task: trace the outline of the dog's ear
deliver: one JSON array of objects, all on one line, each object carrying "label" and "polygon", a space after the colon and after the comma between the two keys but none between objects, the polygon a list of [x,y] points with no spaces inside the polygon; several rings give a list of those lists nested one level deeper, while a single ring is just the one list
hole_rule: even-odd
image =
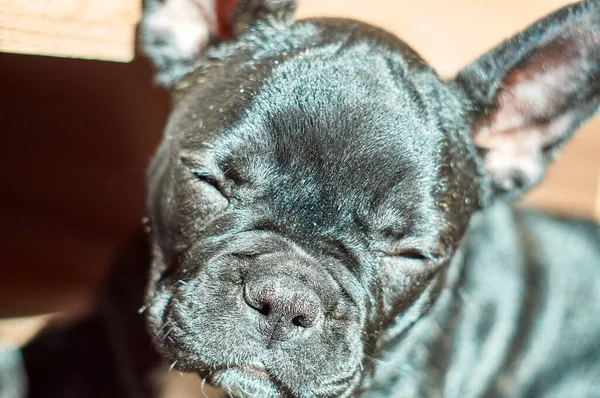
[{"label": "dog's ear", "polygon": [[553,160],[563,143],[589,118],[599,109],[600,99],[600,0],[583,2],[568,6],[539,21],[525,31],[506,41],[461,71],[454,82],[463,90],[471,101],[469,110],[472,117],[472,139],[481,154],[485,171],[496,193],[515,198],[541,180],[548,164]]},{"label": "dog's ear", "polygon": [[169,87],[182,76],[196,67],[203,53],[208,46],[221,40],[234,39],[250,28],[264,24],[292,24],[296,5],[296,0],[144,0],[144,12],[140,27],[140,34],[143,50],[157,68],[156,82],[164,86]]}]

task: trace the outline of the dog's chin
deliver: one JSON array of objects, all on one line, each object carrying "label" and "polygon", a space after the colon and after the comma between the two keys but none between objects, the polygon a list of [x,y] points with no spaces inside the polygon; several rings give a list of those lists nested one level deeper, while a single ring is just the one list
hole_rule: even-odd
[{"label": "dog's chin", "polygon": [[209,380],[210,383],[223,389],[232,397],[241,398],[252,398],[256,397],[273,398],[281,397],[282,395],[280,391],[273,382],[270,374],[262,366],[245,365],[228,368],[216,371],[211,376]]}]

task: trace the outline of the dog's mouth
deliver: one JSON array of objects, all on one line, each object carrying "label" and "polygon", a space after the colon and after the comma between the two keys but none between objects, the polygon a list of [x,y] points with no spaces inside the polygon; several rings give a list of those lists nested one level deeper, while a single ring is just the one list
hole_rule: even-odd
[{"label": "dog's mouth", "polygon": [[211,376],[209,380],[211,383],[224,389],[230,396],[238,398],[247,398],[256,397],[275,398],[283,396],[280,390],[275,384],[273,375],[269,372],[263,364],[259,363],[251,363],[253,364],[236,365],[215,371]]}]

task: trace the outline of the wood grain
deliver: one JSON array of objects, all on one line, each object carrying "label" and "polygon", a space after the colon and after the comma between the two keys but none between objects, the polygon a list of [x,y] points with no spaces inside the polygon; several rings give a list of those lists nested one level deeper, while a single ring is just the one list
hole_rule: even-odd
[{"label": "wood grain", "polygon": [[0,51],[7,52],[117,61],[128,62],[133,58],[135,41],[135,26],[141,15],[141,0],[26,0],[0,0]]}]

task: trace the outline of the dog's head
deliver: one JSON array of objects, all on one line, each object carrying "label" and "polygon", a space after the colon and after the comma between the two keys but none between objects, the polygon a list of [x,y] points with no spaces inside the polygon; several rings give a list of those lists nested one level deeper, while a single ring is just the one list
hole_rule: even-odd
[{"label": "dog's head", "polygon": [[[355,21],[328,19],[293,22],[293,0],[245,0],[229,16],[218,18],[209,1],[169,0],[149,3],[142,27],[146,50],[159,69],[158,80],[172,89],[173,107],[166,131],[149,172],[147,199],[153,249],[151,284],[148,292],[150,328],[160,351],[179,369],[194,372],[240,396],[348,396],[371,370],[377,351],[412,327],[433,302],[473,214],[500,197],[514,198],[536,184],[563,142],[598,108],[600,91],[600,2],[588,2],[569,7],[541,21],[466,68],[453,81],[442,81],[426,63],[400,40],[376,28]],[[230,41],[210,39],[206,21],[213,31],[230,31]]]}]

